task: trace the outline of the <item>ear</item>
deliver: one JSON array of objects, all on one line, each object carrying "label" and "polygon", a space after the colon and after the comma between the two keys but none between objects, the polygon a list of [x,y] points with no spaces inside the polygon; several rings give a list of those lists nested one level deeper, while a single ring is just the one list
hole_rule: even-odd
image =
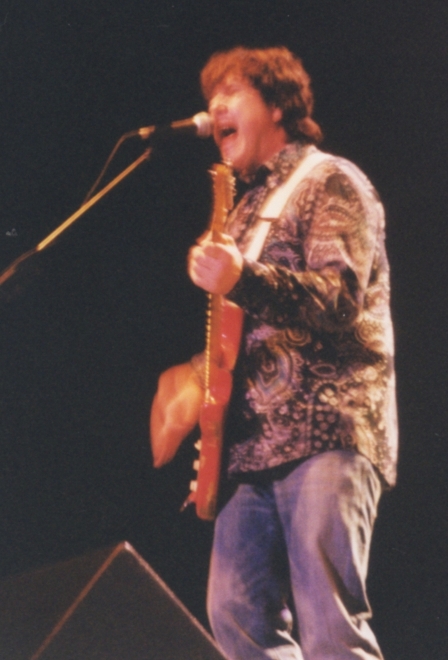
[{"label": "ear", "polygon": [[280,123],[280,120],[281,122],[283,116],[283,112],[281,108],[274,106],[273,109],[272,114],[272,118],[275,123]]}]

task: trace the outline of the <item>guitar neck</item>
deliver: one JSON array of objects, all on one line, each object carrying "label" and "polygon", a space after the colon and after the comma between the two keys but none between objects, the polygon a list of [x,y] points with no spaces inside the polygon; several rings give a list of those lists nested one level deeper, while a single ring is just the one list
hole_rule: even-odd
[{"label": "guitar neck", "polygon": [[[221,339],[230,334],[223,331],[228,302],[220,295],[209,294],[206,328],[205,373],[205,394],[200,414],[199,424],[201,431],[201,438],[198,443],[199,458],[195,463],[198,478],[192,484],[192,491],[189,500],[195,502],[198,517],[205,520],[213,520],[216,514],[218,487],[219,485],[224,418],[232,387],[231,369],[227,366],[234,363],[234,358],[229,359],[229,341],[225,347]],[[230,169],[225,165],[215,165],[212,172],[214,188],[214,205],[210,228],[213,241],[220,242],[228,213],[232,207],[234,185]],[[237,348],[233,352],[236,357]],[[238,325],[232,321],[233,326]]]},{"label": "guitar neck", "polygon": [[[214,242],[221,242],[221,236],[224,229],[228,214],[233,205],[234,187],[234,179],[230,168],[224,164],[216,164],[211,172],[213,180],[214,200],[212,216],[210,226],[211,235]],[[215,294],[208,294],[208,301],[206,331],[206,352],[205,380],[206,400],[210,400],[211,373],[212,365],[220,366],[221,358],[221,324],[223,296]]]}]

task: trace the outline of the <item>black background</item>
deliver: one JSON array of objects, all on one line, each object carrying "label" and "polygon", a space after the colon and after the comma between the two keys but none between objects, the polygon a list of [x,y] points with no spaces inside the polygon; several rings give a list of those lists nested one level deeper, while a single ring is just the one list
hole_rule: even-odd
[{"label": "black background", "polygon": [[[448,6],[445,1],[329,0],[325,2],[292,0],[63,0],[3,0],[0,17],[0,269],[34,246],[79,207],[120,135],[135,128],[187,117],[203,109],[198,84],[198,72],[213,51],[237,45],[286,45],[301,56],[314,81],[316,116],[327,136],[323,148],[350,158],[363,168],[381,193],[388,215],[388,248],[392,273],[401,445],[398,487],[383,499],[373,545],[369,585],[376,629],[387,660],[442,660],[448,655],[447,395],[446,206],[447,196]],[[0,575],[8,575],[83,554],[94,548],[128,539],[204,624],[204,594],[212,526],[178,510],[188,491],[192,450],[187,444],[170,466],[158,471],[152,469],[147,430],[148,410],[160,371],[202,349],[205,300],[184,274],[188,247],[207,225],[210,200],[209,166],[218,157],[210,141],[180,138],[162,148],[69,229],[57,243],[30,259],[0,290]],[[144,151],[145,144],[138,138],[126,141],[112,167],[111,177]]]}]

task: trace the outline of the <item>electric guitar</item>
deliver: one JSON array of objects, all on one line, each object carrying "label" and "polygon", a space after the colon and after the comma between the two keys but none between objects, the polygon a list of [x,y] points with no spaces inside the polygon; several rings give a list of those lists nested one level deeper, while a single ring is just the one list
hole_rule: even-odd
[{"label": "electric guitar", "polygon": [[[224,424],[226,411],[232,389],[232,373],[239,350],[244,314],[241,308],[226,299],[221,295],[209,294],[206,328],[205,371],[205,388],[204,399],[200,409],[199,424],[201,435],[195,446],[199,451],[199,457],[194,463],[194,467],[197,471],[197,479],[190,484],[191,491],[187,501],[195,503],[197,516],[205,520],[215,519],[220,474]],[[233,205],[234,181],[230,168],[224,164],[216,164],[212,170],[214,201],[210,229],[213,241],[220,242],[227,217]]]}]

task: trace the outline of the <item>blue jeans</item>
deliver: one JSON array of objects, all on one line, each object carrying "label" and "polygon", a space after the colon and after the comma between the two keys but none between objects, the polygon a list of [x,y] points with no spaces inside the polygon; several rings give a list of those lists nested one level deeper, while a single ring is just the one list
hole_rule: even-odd
[{"label": "blue jeans", "polygon": [[284,478],[260,485],[240,484],[235,493],[220,512],[216,522],[208,589],[208,613],[215,638],[230,660],[377,660],[383,657],[368,622],[371,612],[366,593],[366,581],[371,537],[381,491],[380,479],[368,459],[353,451],[337,450],[315,456],[302,462]]}]

